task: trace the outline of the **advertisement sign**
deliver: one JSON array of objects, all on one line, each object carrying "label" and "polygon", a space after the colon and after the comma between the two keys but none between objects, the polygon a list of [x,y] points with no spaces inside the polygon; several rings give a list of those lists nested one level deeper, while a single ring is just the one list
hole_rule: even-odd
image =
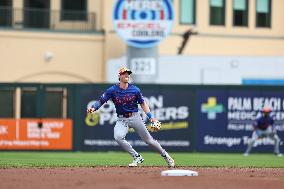
[{"label": "advertisement sign", "polygon": [[18,119],[20,120],[12,119],[0,119],[0,149],[7,150],[72,150],[72,121],[68,119]]},{"label": "advertisement sign", "polygon": [[[197,123],[197,145],[196,147],[198,151],[244,152],[251,138],[253,130],[253,123],[257,117],[261,116],[261,111],[264,106],[270,106],[273,112],[270,114],[274,117],[278,135],[284,141],[284,92],[268,92],[252,90],[238,90],[228,89],[226,90],[199,90],[197,93],[197,108],[198,112]],[[273,152],[274,141],[268,138],[262,138],[257,141],[251,152]],[[283,141],[280,144],[280,151],[284,150]]]},{"label": "advertisement sign", "polygon": [[156,45],[163,39],[167,37],[171,31],[173,22],[174,16],[173,6],[171,0],[117,0],[114,7],[113,12],[113,21],[114,27],[119,36],[129,45],[134,47],[141,48],[145,48],[152,47]]},{"label": "advertisement sign", "polygon": [[[140,88],[146,101],[149,105],[152,113],[154,114],[156,118],[162,122],[162,128],[159,132],[151,133],[154,138],[159,141],[164,148],[170,151],[191,151],[193,147],[192,143],[193,127],[191,118],[193,93],[186,90],[179,90],[178,92],[166,88],[162,89],[147,89]],[[95,102],[93,98],[98,98],[103,92],[103,90],[98,91],[98,89],[86,88],[81,90],[82,126],[83,124],[82,131],[83,136],[82,138],[80,150],[98,150],[102,151],[117,150],[122,150],[114,139],[113,134],[113,130],[117,117],[115,110],[114,104],[110,101],[104,104],[99,110],[97,114],[91,115],[86,115],[86,108]],[[147,145],[137,134],[133,129],[129,129],[129,133],[127,134],[126,139],[135,149],[145,151],[153,151]],[[140,113],[149,127],[149,124],[146,119],[146,116],[140,108]]]}]

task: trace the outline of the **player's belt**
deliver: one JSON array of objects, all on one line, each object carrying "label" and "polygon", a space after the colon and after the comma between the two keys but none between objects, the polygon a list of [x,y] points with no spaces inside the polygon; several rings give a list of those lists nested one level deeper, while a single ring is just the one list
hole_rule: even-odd
[{"label": "player's belt", "polygon": [[132,112],[124,114],[118,114],[118,117],[121,118],[128,118],[133,116],[135,114]]}]

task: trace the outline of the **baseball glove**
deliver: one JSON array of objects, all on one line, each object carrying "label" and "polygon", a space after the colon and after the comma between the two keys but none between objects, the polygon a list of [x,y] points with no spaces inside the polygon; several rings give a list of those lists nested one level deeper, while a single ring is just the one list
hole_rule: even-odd
[{"label": "baseball glove", "polygon": [[152,122],[150,126],[150,130],[153,132],[156,132],[160,130],[161,128],[161,122],[157,120],[157,121]]}]

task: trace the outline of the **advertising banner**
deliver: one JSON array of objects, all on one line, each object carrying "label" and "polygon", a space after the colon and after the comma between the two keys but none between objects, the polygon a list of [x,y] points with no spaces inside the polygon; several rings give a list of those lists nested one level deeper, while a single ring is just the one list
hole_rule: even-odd
[{"label": "advertising banner", "polygon": [[5,150],[72,150],[72,120],[66,119],[11,119],[0,119],[0,149]]},{"label": "advertising banner", "polygon": [[[162,122],[162,128],[159,132],[151,133],[154,138],[159,141],[164,148],[170,151],[191,151],[193,147],[192,143],[193,127],[191,118],[193,93],[185,89],[176,91],[165,87],[160,89],[148,88],[141,88],[140,88],[146,101],[149,105],[152,113],[154,114],[156,118]],[[93,88],[85,88],[80,91],[82,116],[82,138],[80,150],[97,150],[101,151],[118,150],[122,150],[114,139],[113,134],[113,130],[117,117],[115,110],[114,104],[110,101],[103,105],[99,110],[97,114],[91,115],[86,115],[86,110],[87,106],[93,104],[95,99],[99,97],[102,93],[104,91]],[[153,151],[147,145],[137,134],[133,129],[129,129],[129,133],[127,134],[126,139],[136,150],[149,151]],[[146,116],[140,109],[140,114],[146,122]]]},{"label": "advertising banner", "polygon": [[[248,143],[251,139],[253,129],[252,125],[256,118],[260,116],[262,108],[265,106],[271,107],[272,111],[271,115],[274,117],[278,135],[282,141],[284,138],[284,91],[267,91],[243,89],[238,90],[234,89],[218,90],[201,90],[197,91],[197,109],[198,113],[197,120],[197,146],[196,144],[197,151],[202,151],[211,152],[215,151],[230,152],[244,152]],[[251,152],[273,152],[274,141],[268,138],[262,138],[257,141]],[[284,150],[283,141],[280,144],[280,151]]]}]

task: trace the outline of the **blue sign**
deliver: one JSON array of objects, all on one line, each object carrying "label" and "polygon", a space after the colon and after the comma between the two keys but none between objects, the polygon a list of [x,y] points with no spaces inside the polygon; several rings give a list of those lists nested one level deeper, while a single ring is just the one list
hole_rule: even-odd
[{"label": "blue sign", "polygon": [[[151,133],[154,139],[158,140],[162,147],[169,151],[193,151],[193,123],[191,114],[193,109],[193,92],[189,91],[185,89],[173,90],[167,88],[159,89],[149,89],[141,87],[141,90],[146,101],[150,105],[151,111],[158,120],[162,122],[162,129],[158,132]],[[87,151],[93,150],[102,151],[111,151],[122,150],[114,139],[113,135],[113,131],[117,118],[114,105],[111,101],[108,102],[99,109],[98,113],[92,116],[86,114],[86,107],[92,103],[94,99],[99,97],[99,95],[106,89],[101,89],[93,87],[85,87],[80,90],[81,103],[80,103],[82,119],[81,120],[81,132],[82,136],[81,139],[80,150]],[[129,129],[129,133],[126,135],[126,139],[133,147],[139,151],[153,151],[137,134],[133,129]],[[147,127],[149,124],[146,120],[146,115],[141,111],[142,118],[146,121]]]},{"label": "blue sign", "polygon": [[116,31],[119,35],[128,45],[139,48],[145,48],[152,47],[156,45],[170,34],[174,18],[174,13],[172,4],[171,0],[117,0],[113,10],[113,21],[114,27]]},{"label": "blue sign", "polygon": [[[284,93],[280,91],[275,91],[267,92],[255,90],[242,90],[228,89],[226,90],[201,90],[197,91],[197,133],[196,150],[203,152],[214,152],[218,151],[223,152],[244,152],[252,137],[253,127],[252,125],[256,118],[261,115],[261,111],[264,106],[268,106],[272,108],[273,112],[271,114],[275,119],[275,124],[278,130],[278,136],[283,140],[284,138]],[[253,147],[252,152],[273,152],[274,141],[268,138],[262,138],[257,141],[254,148]],[[280,142],[280,151],[284,150],[283,142]]]}]

